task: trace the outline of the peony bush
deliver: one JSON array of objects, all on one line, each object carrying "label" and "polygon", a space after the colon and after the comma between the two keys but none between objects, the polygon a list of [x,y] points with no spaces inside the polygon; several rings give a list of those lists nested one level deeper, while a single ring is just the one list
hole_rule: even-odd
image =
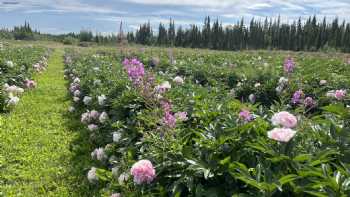
[{"label": "peony bush", "polygon": [[47,66],[47,58],[49,54],[49,51],[43,48],[37,47],[24,47],[20,48],[6,48],[6,50],[1,50],[0,53],[0,112],[7,111],[19,103],[21,94],[26,90],[32,89],[36,87],[37,83],[32,78],[33,72],[41,72],[45,70]]},{"label": "peony bush", "polygon": [[350,102],[348,92],[350,71],[344,69],[346,65],[340,60],[303,54],[270,54],[211,52],[200,54],[173,50],[170,57],[160,51],[157,58],[152,57],[156,51],[149,53],[145,50],[124,54],[82,52],[67,50],[65,57],[65,77],[68,81],[73,105],[68,109],[86,128],[80,132],[87,132],[90,137],[85,141],[95,148],[91,150],[91,168],[86,171],[87,180],[105,196],[297,196],[350,196]]}]

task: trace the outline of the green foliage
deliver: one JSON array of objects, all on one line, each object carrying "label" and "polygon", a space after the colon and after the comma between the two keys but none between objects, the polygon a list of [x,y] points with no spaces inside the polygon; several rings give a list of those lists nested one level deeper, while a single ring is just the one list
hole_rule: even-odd
[{"label": "green foliage", "polygon": [[18,40],[33,40],[34,38],[34,33],[31,28],[29,24],[30,23],[25,22],[24,26],[14,27],[13,34],[15,39]]}]

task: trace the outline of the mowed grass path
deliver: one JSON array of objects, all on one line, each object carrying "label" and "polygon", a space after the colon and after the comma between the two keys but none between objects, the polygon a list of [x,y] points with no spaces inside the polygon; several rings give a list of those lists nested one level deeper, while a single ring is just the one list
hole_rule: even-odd
[{"label": "mowed grass path", "polygon": [[63,49],[58,49],[50,56],[48,70],[41,74],[37,74],[34,79],[38,82],[38,86],[35,90],[28,91],[22,96],[19,104],[8,114],[4,115],[0,115],[0,196],[26,196],[30,197],[43,196],[96,196],[86,181],[85,175],[90,165],[88,162],[90,148],[82,143],[84,136],[76,131],[81,130],[79,124],[67,116],[67,109],[70,103],[67,95],[66,82],[63,78]]}]

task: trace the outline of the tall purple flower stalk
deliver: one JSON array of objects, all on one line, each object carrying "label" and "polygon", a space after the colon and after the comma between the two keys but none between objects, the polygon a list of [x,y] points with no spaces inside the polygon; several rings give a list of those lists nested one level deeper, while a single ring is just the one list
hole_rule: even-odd
[{"label": "tall purple flower stalk", "polygon": [[290,73],[292,73],[293,72],[296,65],[294,61],[291,57],[289,57],[285,59],[284,64],[284,71],[289,74]]},{"label": "tall purple flower stalk", "polygon": [[162,119],[164,124],[171,128],[174,128],[176,125],[176,117],[170,112],[165,112],[163,119]]},{"label": "tall purple flower stalk", "polygon": [[140,85],[142,82],[143,78],[145,74],[145,71],[143,63],[142,63],[138,60],[135,58],[134,58],[130,60],[128,59],[124,59],[123,63],[124,67],[126,70],[130,79],[131,79],[134,85]]},{"label": "tall purple flower stalk", "polygon": [[304,94],[302,90],[300,90],[296,91],[293,95],[292,100],[291,102],[294,104],[299,104],[300,103],[302,98]]},{"label": "tall purple flower stalk", "polygon": [[175,115],[171,112],[172,107],[170,103],[167,101],[161,101],[161,106],[164,112],[164,115],[162,119],[163,124],[169,127],[170,128],[174,128],[176,125],[176,119]]}]

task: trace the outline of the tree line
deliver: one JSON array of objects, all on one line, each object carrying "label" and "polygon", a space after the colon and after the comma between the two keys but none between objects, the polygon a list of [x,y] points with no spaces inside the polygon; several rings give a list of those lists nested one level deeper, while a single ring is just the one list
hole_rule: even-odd
[{"label": "tree line", "polygon": [[204,48],[223,50],[261,49],[274,49],[300,51],[315,51],[327,48],[337,49],[346,52],[350,52],[350,24],[336,18],[329,22],[324,18],[320,22],[315,16],[309,17],[304,23],[301,18],[291,23],[282,23],[280,17],[273,19],[266,18],[263,21],[252,18],[246,26],[243,17],[237,24],[231,25],[223,26],[221,22],[217,19],[212,22],[209,16],[206,16],[202,26],[192,24],[187,29],[180,26],[175,30],[175,21],[171,19],[167,27],[160,22],[157,35],[153,30],[149,22],[141,25],[134,34],[132,31],[127,34],[128,42],[146,45],[169,46],[181,47]]},{"label": "tree line", "polygon": [[[128,32],[124,37],[130,43],[146,45],[173,47],[208,48],[208,49],[225,50],[264,49],[294,50],[292,51],[312,51],[333,49],[345,52],[350,52],[350,23],[343,21],[336,18],[328,22],[325,17],[319,21],[316,16],[308,17],[307,21],[302,21],[301,18],[290,23],[282,23],[280,17],[273,19],[257,20],[253,18],[247,24],[243,18],[233,25],[224,25],[216,18],[213,22],[208,15],[204,21],[203,25],[198,25],[192,24],[185,27],[181,26],[175,27],[175,21],[171,19],[167,25],[160,23],[156,32],[149,22],[140,25],[136,32]],[[120,35],[111,34],[109,35],[103,35],[99,33],[92,33],[91,31],[83,30],[78,33],[72,33],[57,35],[47,34],[43,34],[31,28],[28,22],[21,26],[15,27],[12,29],[0,29],[0,39],[7,39],[30,40],[52,40],[70,44],[85,42],[93,42],[104,45],[109,44],[114,44],[120,40]]]}]

